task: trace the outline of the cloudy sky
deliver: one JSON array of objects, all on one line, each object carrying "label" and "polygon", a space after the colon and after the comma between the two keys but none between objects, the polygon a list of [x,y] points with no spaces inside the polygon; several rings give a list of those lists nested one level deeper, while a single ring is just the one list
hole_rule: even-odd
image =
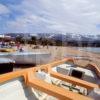
[{"label": "cloudy sky", "polygon": [[81,33],[81,34],[85,33],[100,34],[100,0],[0,0],[0,33],[11,32],[51,32],[61,32],[65,33],[66,32],[77,33]]}]

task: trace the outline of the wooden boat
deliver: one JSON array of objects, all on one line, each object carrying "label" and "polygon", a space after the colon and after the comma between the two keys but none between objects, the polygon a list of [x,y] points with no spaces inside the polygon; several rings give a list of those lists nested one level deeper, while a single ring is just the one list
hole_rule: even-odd
[{"label": "wooden boat", "polygon": [[0,52],[15,52],[17,50],[10,48],[0,48]]},{"label": "wooden boat", "polygon": [[[40,52],[30,52],[26,51],[28,52],[24,51],[22,52],[16,51],[12,49],[5,49],[7,48],[3,49],[5,48],[1,49],[0,50],[2,53],[0,53],[0,58],[4,57],[5,58],[9,58],[15,61],[16,64],[44,64],[50,61],[51,57],[50,59],[51,55],[50,53]],[[44,58],[46,59],[43,59]]]},{"label": "wooden boat", "polygon": [[96,65],[92,64],[87,65],[86,67],[82,68],[74,63],[74,59],[70,58],[66,58],[66,59],[61,60],[48,64],[39,66],[32,68],[27,69],[6,74],[0,76],[0,100],[59,100],[57,99],[64,100],[100,100],[100,71]]}]

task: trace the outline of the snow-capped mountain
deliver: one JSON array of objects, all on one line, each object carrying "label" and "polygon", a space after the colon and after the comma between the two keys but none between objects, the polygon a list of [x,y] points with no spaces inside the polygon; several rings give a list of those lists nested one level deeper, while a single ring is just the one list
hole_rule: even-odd
[{"label": "snow-capped mountain", "polygon": [[81,34],[68,33],[64,34],[60,33],[8,33],[4,35],[8,35],[12,37],[18,37],[16,36],[27,37],[32,37],[33,36],[39,38],[46,38],[55,40],[68,41],[74,40],[77,41],[96,41],[96,40],[100,41],[100,35],[95,35]]}]

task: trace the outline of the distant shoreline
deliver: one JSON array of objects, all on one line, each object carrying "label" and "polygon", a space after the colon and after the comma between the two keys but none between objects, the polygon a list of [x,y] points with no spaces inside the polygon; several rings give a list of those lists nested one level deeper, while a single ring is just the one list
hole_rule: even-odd
[{"label": "distant shoreline", "polygon": [[84,52],[89,52],[97,54],[100,54],[100,47],[76,47],[74,47],[78,49],[79,48],[79,50],[86,51]]}]

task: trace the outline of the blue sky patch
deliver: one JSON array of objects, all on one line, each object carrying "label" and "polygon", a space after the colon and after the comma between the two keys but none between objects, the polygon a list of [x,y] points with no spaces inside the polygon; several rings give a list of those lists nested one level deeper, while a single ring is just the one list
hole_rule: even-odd
[{"label": "blue sky patch", "polygon": [[32,33],[39,32],[39,33],[46,32],[52,33],[56,32],[69,33],[85,33],[89,34],[87,33],[93,34],[91,33],[100,34],[99,30],[100,28],[100,4],[100,0],[0,0],[0,33],[13,32],[11,33],[18,32],[28,32]]}]

